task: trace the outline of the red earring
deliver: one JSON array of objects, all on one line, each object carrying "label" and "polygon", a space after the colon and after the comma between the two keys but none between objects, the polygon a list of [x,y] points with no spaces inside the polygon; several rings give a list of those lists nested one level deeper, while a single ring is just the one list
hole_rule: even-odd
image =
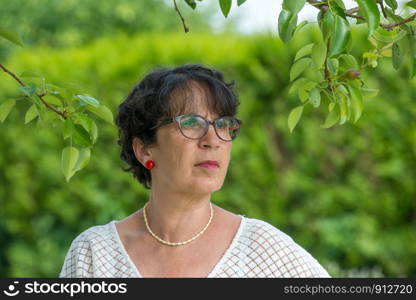
[{"label": "red earring", "polygon": [[145,166],[146,168],[150,170],[150,169],[154,168],[155,164],[153,160],[148,160],[147,162],[146,160]]}]

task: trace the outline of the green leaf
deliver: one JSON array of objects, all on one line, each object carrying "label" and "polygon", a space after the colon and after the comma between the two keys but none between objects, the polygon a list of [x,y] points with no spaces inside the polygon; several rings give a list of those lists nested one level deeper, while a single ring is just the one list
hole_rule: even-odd
[{"label": "green leaf", "polygon": [[16,103],[16,100],[12,99],[8,99],[10,100],[7,100],[0,105],[0,121],[3,122],[7,117]]},{"label": "green leaf", "polygon": [[355,57],[349,54],[341,54],[338,59],[341,66],[346,69],[354,69],[358,70],[359,69],[359,65]]},{"label": "green leaf", "polygon": [[297,52],[295,56],[295,61],[305,56],[310,54],[312,52],[312,48],[314,45],[314,43],[311,43],[304,46],[298,51]]},{"label": "green leaf", "polygon": [[360,89],[365,99],[366,98],[372,98],[376,97],[379,91],[378,89],[370,89],[366,88],[362,88]]},{"label": "green leaf", "polygon": [[78,160],[79,154],[79,152],[77,148],[73,147],[65,147],[62,152],[61,165],[62,171],[65,177],[67,182],[68,182],[71,177],[75,174],[74,167],[75,167]]},{"label": "green leaf", "polygon": [[42,78],[42,75],[39,73],[31,71],[25,71],[21,73],[20,77],[35,78]]},{"label": "green leaf", "polygon": [[371,36],[376,29],[378,28],[380,21],[380,14],[377,7],[377,2],[372,0],[356,0],[360,9],[360,12],[362,12],[367,22],[369,30],[369,34],[367,35]]},{"label": "green leaf", "polygon": [[25,115],[25,124],[29,123],[31,121],[38,116],[38,111],[36,105],[32,105],[27,111]]},{"label": "green leaf", "polygon": [[333,98],[332,94],[327,91],[329,90],[322,89],[321,92],[321,102],[325,102],[329,103],[329,111],[332,111],[333,106],[335,106],[335,102],[333,102]]},{"label": "green leaf", "polygon": [[345,6],[343,2],[343,0],[330,0],[332,4],[334,3],[342,9],[346,10],[345,9]]},{"label": "green leaf", "polygon": [[330,10],[325,11],[327,12],[320,11],[318,14],[318,20],[321,31],[325,42],[332,36],[334,28],[335,21],[335,17],[334,16]]},{"label": "green leaf", "polygon": [[308,91],[304,89],[300,89],[298,92],[298,96],[302,103],[303,103],[308,100],[309,96],[308,92],[306,92]]},{"label": "green leaf", "polygon": [[354,114],[354,123],[358,121],[360,119],[363,109],[363,103],[361,90],[352,86],[348,86],[348,87],[351,97],[350,97],[352,109]]},{"label": "green leaf", "polygon": [[323,128],[329,128],[333,126],[337,123],[339,119],[339,115],[337,109],[332,109],[327,116],[325,121],[323,125],[320,126]]},{"label": "green leaf", "polygon": [[90,111],[96,115],[112,125],[114,125],[113,119],[113,115],[110,109],[107,107],[103,105],[96,107],[88,105],[87,108]]},{"label": "green leaf", "polygon": [[91,147],[92,145],[92,141],[91,141],[89,133],[80,125],[76,124],[74,124],[73,128],[72,137],[74,142],[79,145],[87,147]]},{"label": "green leaf", "polygon": [[318,82],[310,81],[308,82],[304,85],[303,89],[308,90],[308,91],[315,87],[316,87],[317,83]]},{"label": "green leaf", "polygon": [[320,91],[318,88],[314,88],[309,91],[310,98],[309,96],[310,103],[311,103],[313,107],[318,108],[320,105],[321,100]]},{"label": "green leaf", "polygon": [[320,83],[323,81],[325,81],[325,73],[323,69],[307,68],[309,69],[305,70],[305,77],[312,81],[313,81],[316,83]]},{"label": "green leaf", "polygon": [[403,34],[405,34],[404,31],[401,31],[396,28],[393,30],[387,30],[381,27],[378,27],[374,32],[372,38],[376,39],[376,43],[380,43],[388,44],[394,42],[402,37]]},{"label": "green leaf", "polygon": [[298,95],[301,101],[304,102],[310,98],[309,93],[307,92],[316,87],[317,83],[318,82],[312,81],[311,82],[308,78],[307,80],[303,85],[299,87],[298,91]]},{"label": "green leaf", "polygon": [[196,3],[195,0],[185,0],[186,3],[193,9],[197,8],[196,7]]},{"label": "green leaf", "polygon": [[310,58],[306,57],[300,59],[294,63],[290,70],[290,81],[292,81],[298,77],[305,69],[309,67],[312,61]]},{"label": "green leaf", "polygon": [[44,96],[43,95],[43,100],[49,104],[60,107],[62,106],[62,103],[59,97],[55,97],[57,96],[55,95],[51,93],[52,94],[48,94]]},{"label": "green leaf", "polygon": [[78,159],[74,167],[74,172],[77,172],[82,169],[89,163],[91,154],[90,148],[81,148]]},{"label": "green leaf", "polygon": [[307,78],[302,77],[293,82],[289,90],[289,94],[291,94],[301,89],[301,87],[303,87],[308,80]]},{"label": "green leaf", "polygon": [[30,98],[31,98],[35,95],[37,90],[36,86],[32,85],[27,85],[29,86],[19,86],[19,88],[24,94]]},{"label": "green leaf", "polygon": [[[397,1],[395,0],[385,0],[386,4],[391,8],[394,10],[396,10],[398,7]],[[411,1],[412,2],[414,1],[416,4],[416,0],[415,0]]]},{"label": "green leaf", "polygon": [[415,61],[416,53],[416,40],[413,35],[406,35],[405,37],[398,41],[398,43],[400,51],[400,57],[402,57],[402,61],[399,70],[403,76],[404,76],[410,79],[413,77],[416,70],[414,70]]},{"label": "green leaf", "polygon": [[350,85],[358,89],[362,89],[361,88],[363,85],[364,84],[362,80],[360,79],[355,79],[353,80],[349,80],[348,85]]},{"label": "green leaf", "polygon": [[331,102],[330,104],[329,102],[328,108],[329,112],[333,111],[333,110],[336,106],[337,105],[333,102]]},{"label": "green leaf", "polygon": [[342,0],[332,0],[328,1],[329,6],[332,12],[333,13],[345,19],[346,17],[344,10],[345,10],[345,5],[344,5]]},{"label": "green leaf", "polygon": [[91,121],[91,130],[90,128],[89,132],[93,145],[96,141],[98,136],[98,129],[96,124],[92,119]]},{"label": "green leaf", "polygon": [[240,6],[245,2],[247,1],[245,0],[238,0],[237,2],[238,6]]},{"label": "green leaf", "polygon": [[76,95],[75,97],[80,99],[81,100],[81,104],[84,105],[88,104],[94,106],[94,107],[98,107],[100,104],[100,102],[96,99],[92,97],[85,95]]},{"label": "green leaf", "polygon": [[320,82],[319,83],[320,88],[325,89],[329,86],[328,81],[325,80]]},{"label": "green leaf", "polygon": [[286,10],[290,12],[294,15],[297,15],[300,10],[304,7],[306,0],[283,0],[282,7],[282,9]]},{"label": "green leaf", "polygon": [[[414,0],[407,2],[406,5],[407,6],[411,7],[415,9],[416,9],[416,0]],[[397,7],[397,2],[396,4],[396,9]],[[393,0],[389,0],[392,1],[396,2]],[[389,2],[389,1],[385,1],[388,2]]]},{"label": "green leaf", "polygon": [[301,105],[293,109],[292,110],[289,115],[288,120],[288,126],[291,133],[296,126],[300,119],[303,112],[303,105]]},{"label": "green leaf", "polygon": [[350,26],[349,25],[348,21],[337,15],[335,16],[334,27],[334,31],[332,35],[331,40],[330,50],[328,56],[331,57],[338,55],[343,52],[346,48],[348,43],[351,38]]},{"label": "green leaf", "polygon": [[77,117],[77,123],[84,127],[84,128],[89,134],[92,143],[95,143],[96,142],[98,129],[95,122],[85,114],[78,114]]},{"label": "green leaf", "polygon": [[309,24],[309,22],[305,20],[301,22],[295,27],[294,34],[295,34],[299,31],[305,26],[308,24]]},{"label": "green leaf", "polygon": [[401,55],[400,50],[398,43],[394,43],[392,47],[392,64],[394,68],[394,69],[398,70],[402,64],[403,58]]},{"label": "green leaf", "polygon": [[297,21],[297,15],[295,15],[288,11],[283,9],[280,13],[279,15],[278,22],[278,29],[279,35],[283,42],[287,43],[288,42],[292,39],[294,31],[296,27]]},{"label": "green leaf", "polygon": [[337,92],[336,95],[339,100],[338,104],[340,109],[340,120],[339,124],[341,125],[345,123],[346,122],[348,118],[348,114],[347,99],[345,95],[343,93]]},{"label": "green leaf", "polygon": [[67,118],[64,122],[63,131],[63,138],[65,139],[70,138],[72,137],[73,129],[73,123],[71,119]]},{"label": "green leaf", "polygon": [[22,46],[23,48],[23,43],[20,37],[17,33],[14,32],[1,27],[0,28],[0,37],[2,37],[15,44],[15,45]]},{"label": "green leaf", "polygon": [[341,93],[345,96],[348,96],[349,94],[349,93],[346,87],[342,84],[341,84],[337,86],[337,91]]},{"label": "green leaf", "polygon": [[337,59],[333,58],[327,60],[327,64],[329,72],[333,75],[336,75],[338,73],[339,65],[339,61]]},{"label": "green leaf", "polygon": [[323,43],[322,41],[315,44],[314,45],[312,49],[312,55],[311,55],[313,63],[314,63],[316,68],[318,69],[322,68],[322,67],[324,64],[326,56],[326,51],[327,51],[324,41]]},{"label": "green leaf", "polygon": [[232,0],[219,0],[220,7],[222,12],[225,17],[227,17],[230,11],[232,3]]}]

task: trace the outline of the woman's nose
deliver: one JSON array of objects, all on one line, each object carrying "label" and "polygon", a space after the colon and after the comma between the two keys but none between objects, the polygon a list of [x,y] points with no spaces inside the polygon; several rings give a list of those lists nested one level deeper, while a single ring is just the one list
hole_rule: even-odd
[{"label": "woman's nose", "polygon": [[199,140],[203,147],[218,147],[221,142],[220,138],[217,135],[213,124],[209,124],[207,131],[207,132],[204,137],[203,137]]}]

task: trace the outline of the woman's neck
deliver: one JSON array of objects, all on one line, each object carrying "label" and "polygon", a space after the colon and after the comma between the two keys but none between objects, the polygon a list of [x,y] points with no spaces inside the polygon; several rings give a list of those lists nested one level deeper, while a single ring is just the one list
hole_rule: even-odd
[{"label": "woman's neck", "polygon": [[191,238],[205,227],[209,220],[211,212],[210,207],[210,195],[200,197],[181,194],[169,193],[163,192],[159,193],[151,192],[149,201],[146,207],[146,214],[148,223],[153,233],[163,240],[170,242],[181,242]]}]

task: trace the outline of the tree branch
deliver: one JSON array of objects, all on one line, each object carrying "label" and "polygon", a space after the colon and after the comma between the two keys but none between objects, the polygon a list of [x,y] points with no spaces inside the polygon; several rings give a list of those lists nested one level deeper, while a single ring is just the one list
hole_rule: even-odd
[{"label": "tree branch", "polygon": [[328,4],[327,6],[326,2],[323,2],[315,0],[307,0],[308,3],[316,8],[320,10],[326,11],[328,8]]},{"label": "tree branch", "polygon": [[[65,119],[67,119],[67,117],[64,113],[57,110],[52,106],[47,103],[43,98],[46,94],[44,93],[40,94],[36,94],[36,95],[47,108],[53,111],[64,118]],[[6,73],[8,74],[13,78],[22,86],[26,86],[23,81],[19,78],[13,73],[4,66],[5,65],[0,64],[0,68]]]},{"label": "tree branch", "polygon": [[384,24],[380,25],[387,30],[391,30],[395,27],[399,26],[412,21],[416,19],[416,13],[411,16],[401,21],[396,23],[383,25]]},{"label": "tree branch", "polygon": [[[413,15],[399,22],[390,24],[380,24],[380,27],[390,31],[391,30],[395,27],[399,26],[412,21],[416,19],[416,14],[413,14]],[[328,5],[324,2],[316,0],[307,0],[307,2],[318,9],[325,11],[328,9]],[[359,11],[359,7],[356,7],[351,9],[345,10],[345,12],[346,16],[357,19],[365,20],[366,19],[362,16],[354,14]],[[382,9],[382,12],[385,17],[386,15],[382,1],[378,0],[377,3],[379,3]]]},{"label": "tree branch", "polygon": [[347,17],[348,16],[352,18],[360,19],[365,20],[365,18],[361,16],[352,14],[347,12],[345,13]]},{"label": "tree branch", "polygon": [[14,74],[6,68],[1,64],[0,63],[0,68],[5,72],[15,79],[21,86],[25,86],[25,84]]},{"label": "tree branch", "polygon": [[177,12],[181,20],[185,33],[189,32],[189,28],[186,26],[185,21],[176,3],[176,0],[173,0],[174,5],[175,9]]},{"label": "tree branch", "polygon": [[346,15],[348,12],[350,14],[354,14],[358,12],[359,11],[359,7],[355,7],[355,8],[350,9],[346,11]]}]

